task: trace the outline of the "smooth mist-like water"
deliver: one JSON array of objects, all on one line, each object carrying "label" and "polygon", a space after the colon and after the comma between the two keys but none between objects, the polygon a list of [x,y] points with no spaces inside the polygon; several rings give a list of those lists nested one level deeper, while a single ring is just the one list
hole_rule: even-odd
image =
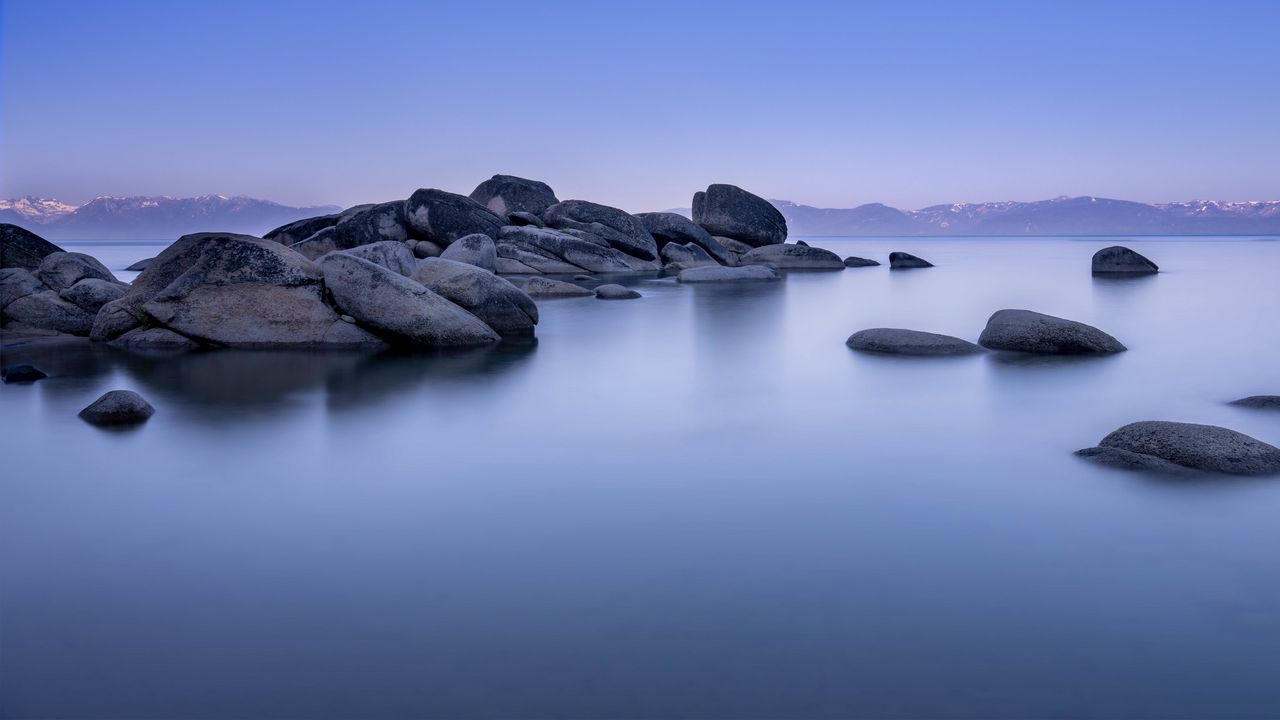
[{"label": "smooth mist-like water", "polygon": [[[1088,258],[1110,240],[1008,239],[813,241],[840,253],[878,257],[903,249],[937,262],[936,269],[792,274],[779,284],[681,287],[668,280],[633,280],[643,299],[545,301],[537,346],[447,357],[221,352],[171,359],[140,359],[102,349],[35,358],[54,378],[0,390],[0,572],[0,714],[9,717],[257,718],[552,717],[1276,717],[1280,711],[1280,479],[1176,481],[1095,467],[1070,454],[1130,420],[1163,419],[1222,424],[1280,444],[1280,416],[1225,405],[1238,396],[1280,392],[1280,243],[1257,239],[1125,240],[1166,270],[1156,278],[1091,279]],[[1098,325],[1131,348],[1113,358],[895,358],[855,354],[842,343],[856,329],[893,325],[976,338],[992,310],[1025,307]],[[134,432],[102,432],[77,420],[76,411],[110,388],[137,388],[158,408],[154,419]],[[156,253],[159,247],[115,248],[113,268]]]}]

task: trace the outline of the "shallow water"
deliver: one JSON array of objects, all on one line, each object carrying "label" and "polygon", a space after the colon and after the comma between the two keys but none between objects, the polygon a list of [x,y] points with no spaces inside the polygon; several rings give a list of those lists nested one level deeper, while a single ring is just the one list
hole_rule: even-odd
[{"label": "shallow water", "polygon": [[[1163,419],[1220,424],[1280,444],[1280,415],[1225,405],[1241,395],[1280,393],[1280,241],[1246,238],[1123,241],[1163,266],[1159,277],[1093,280],[1088,257],[1109,239],[822,239],[813,244],[883,260],[890,250],[914,251],[939,267],[890,273],[885,267],[791,275],[778,284],[680,287],[669,280],[630,280],[645,297],[623,303],[581,299],[543,302],[537,345],[438,357],[222,352],[163,360],[100,350],[33,354],[52,377],[30,386],[0,386],[0,604],[0,717],[1087,717],[1270,718],[1280,715],[1280,479],[1174,481],[1095,467],[1070,454],[1130,420]],[[856,329],[891,325],[976,338],[991,311],[1022,306],[1098,325],[1131,349],[1109,358],[896,358],[855,354],[842,343]],[[137,388],[158,411],[137,431],[108,433],[80,423],[75,412],[110,388]],[[161,247],[85,246],[119,269]],[[9,349],[6,364],[33,353]]]}]

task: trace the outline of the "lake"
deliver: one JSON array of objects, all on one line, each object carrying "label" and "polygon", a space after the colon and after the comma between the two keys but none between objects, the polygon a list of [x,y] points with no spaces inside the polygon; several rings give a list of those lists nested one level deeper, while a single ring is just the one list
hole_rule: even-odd
[{"label": "lake", "polygon": [[[1153,278],[1093,279],[1088,260],[1109,238],[809,239],[844,256],[909,251],[937,263],[936,269],[791,273],[782,283],[682,287],[670,279],[625,279],[645,296],[627,303],[577,299],[541,302],[537,343],[434,356],[222,351],[172,358],[132,356],[106,349],[6,349],[5,363],[30,360],[53,377],[0,389],[0,717],[258,718],[561,717],[837,718],[1280,717],[1280,479],[1175,480],[1096,467],[1071,454],[1131,420],[1159,419],[1220,424],[1280,445],[1280,415],[1224,404],[1243,395],[1280,393],[1280,243],[1273,238],[1122,239],[1162,266]],[[1022,307],[1091,323],[1116,336],[1130,351],[1101,359],[982,356],[918,359],[857,354],[843,344],[852,331],[889,325],[977,338],[991,312]],[[109,432],[82,423],[75,414],[106,389],[138,389],[158,410],[139,430]],[[164,244],[63,244],[119,268],[160,251]]]}]

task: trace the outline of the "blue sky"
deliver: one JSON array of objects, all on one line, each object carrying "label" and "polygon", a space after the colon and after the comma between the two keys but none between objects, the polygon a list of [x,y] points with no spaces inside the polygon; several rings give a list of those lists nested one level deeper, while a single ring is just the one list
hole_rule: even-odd
[{"label": "blue sky", "polygon": [[82,2],[4,0],[0,36],[0,197],[34,194],[80,202],[98,194],[244,194],[293,204],[366,202],[402,197],[421,186],[466,192],[497,171],[547,180],[562,197],[588,198],[638,211],[688,205],[692,192],[712,182],[734,182],[766,196],[837,208],[878,201],[897,206],[1090,194],[1147,201],[1199,199],[1280,199],[1280,2],[1230,3],[950,2],[946,3],[562,2]]}]

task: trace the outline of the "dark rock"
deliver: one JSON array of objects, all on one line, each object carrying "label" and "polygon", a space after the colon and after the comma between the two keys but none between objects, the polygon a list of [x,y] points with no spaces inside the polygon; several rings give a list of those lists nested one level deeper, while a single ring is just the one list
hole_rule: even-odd
[{"label": "dark rock", "polygon": [[410,227],[423,238],[434,242],[442,247],[446,247],[459,238],[476,233],[487,235],[498,240],[498,231],[505,223],[504,219],[471,198],[435,189],[419,189],[406,202],[405,209]]},{"label": "dark rock", "polygon": [[[442,257],[424,260],[411,278],[425,287],[476,316],[496,332],[504,337],[533,335],[538,319],[537,306],[528,295],[505,279],[473,264],[455,261]],[[454,248],[463,242],[465,237],[449,247]]]},{"label": "dark rock", "polygon": [[1121,246],[1111,246],[1098,251],[1094,255],[1092,259],[1092,273],[1097,274],[1108,274],[1137,275],[1158,273],[1159,269],[1157,265],[1142,255],[1128,248]]},{"label": "dark rock", "polygon": [[440,256],[443,252],[443,248],[434,242],[423,240],[412,240],[408,242],[415,257],[421,259]]},{"label": "dark rock", "polygon": [[45,373],[34,367],[28,364],[19,364],[0,368],[0,382],[7,383],[25,383],[37,381],[48,377]]},{"label": "dark rock", "polygon": [[960,355],[981,352],[982,348],[975,344],[952,336],[905,329],[887,328],[874,328],[856,332],[847,339],[846,344],[856,350],[880,353],[922,356]]},{"label": "dark rock", "polygon": [[594,295],[592,291],[570,283],[543,277],[535,277],[527,279],[522,287],[523,291],[532,298],[554,298],[582,297]]},{"label": "dark rock", "polygon": [[610,300],[620,300],[640,298],[640,293],[618,284],[607,284],[599,286],[595,290],[596,298]]},{"label": "dark rock", "polygon": [[712,184],[706,191],[695,193],[692,206],[692,221],[714,236],[723,236],[735,239],[755,247],[784,242],[787,236],[787,222],[779,210],[767,201],[736,186],[725,184]]},{"label": "dark rock", "polygon": [[341,251],[374,263],[405,276],[411,276],[418,266],[418,260],[405,243],[393,241],[381,241]]},{"label": "dark rock", "polygon": [[58,295],[63,299],[72,303],[96,316],[101,307],[107,303],[120,298],[125,294],[128,286],[121,283],[113,282],[96,278],[86,278],[63,290]]},{"label": "dark rock", "polygon": [[635,215],[654,238],[660,250],[668,243],[688,244],[693,243],[699,246],[718,262],[724,265],[732,262],[734,258],[730,251],[718,240],[700,226],[683,216],[675,213],[653,212]]},{"label": "dark rock", "polygon": [[47,291],[49,289],[31,272],[23,268],[14,267],[0,269],[0,310],[2,310],[15,300],[39,292]]},{"label": "dark rock", "polygon": [[140,303],[133,299],[127,294],[123,297],[109,302],[102,306],[94,318],[89,335],[90,339],[96,341],[110,341],[134,329],[142,327],[147,323],[148,319]]},{"label": "dark rock", "polygon": [[507,218],[510,225],[521,226],[531,225],[537,227],[544,227],[545,224],[540,217],[532,213],[528,212],[516,211],[507,214]]},{"label": "dark rock", "polygon": [[290,246],[314,235],[323,229],[334,226],[356,214],[374,207],[374,203],[354,206],[338,213],[307,218],[295,221],[276,228],[263,235],[263,239],[271,240]]},{"label": "dark rock", "polygon": [[744,282],[778,280],[779,276],[776,271],[768,267],[760,265],[749,265],[751,266],[731,267],[705,266],[686,269],[680,272],[677,279],[681,283]]},{"label": "dark rock", "polygon": [[1150,455],[1133,452],[1119,448],[1105,447],[1093,447],[1079,450],[1074,453],[1099,464],[1123,470],[1142,471],[1181,476],[1191,476],[1198,475],[1199,471]]},{"label": "dark rock", "polygon": [[0,222],[0,269],[11,268],[21,268],[34,272],[47,256],[54,253],[65,252],[62,248],[19,226]]},{"label": "dark rock", "polygon": [[1125,351],[1126,347],[1109,334],[1089,325],[1027,310],[1005,309],[993,313],[979,339],[979,344],[989,349],[1042,354],[1104,354]]},{"label": "dark rock", "polygon": [[83,253],[65,252],[55,252],[45,257],[34,274],[52,290],[59,291],[66,289],[84,279],[90,278],[99,279],[115,283],[119,282],[110,271],[97,259]]},{"label": "dark rock", "polygon": [[794,244],[772,244],[752,249],[740,258],[740,262],[745,265],[758,264],[768,265],[777,269],[794,270],[810,269],[815,270],[843,270],[845,266],[842,260],[833,252],[820,248]]},{"label": "dark rock", "polygon": [[14,300],[4,307],[3,314],[6,321],[19,323],[28,327],[48,330],[75,335],[85,336],[89,334],[94,322],[94,314],[61,298],[55,290],[42,290]]},{"label": "dark rock", "polygon": [[475,266],[491,272],[496,272],[496,244],[490,236],[482,234],[471,234],[458,239],[447,247],[440,256],[442,258]]},{"label": "dark rock", "polygon": [[130,265],[125,269],[128,271],[141,271],[146,269],[152,262],[156,258],[150,258],[138,261]]},{"label": "dark rock", "polygon": [[1228,404],[1254,409],[1261,409],[1280,410],[1280,395],[1256,395],[1235,400]]},{"label": "dark rock", "polygon": [[650,261],[658,259],[658,246],[639,218],[616,208],[580,200],[566,200],[549,207],[542,215],[544,221],[550,228],[580,230],[605,238],[609,246],[631,256]]},{"label": "dark rock", "polygon": [[890,266],[891,269],[909,269],[935,267],[933,264],[916,256],[903,252],[893,252],[889,254]]},{"label": "dark rock", "polygon": [[494,175],[493,177],[479,184],[470,195],[471,199],[483,205],[500,217],[506,217],[513,213],[527,213],[537,216],[541,215],[547,208],[559,202],[551,188],[545,183],[507,175]]},{"label": "dark rock", "polygon": [[496,269],[498,273],[509,274],[540,273],[545,274],[571,274],[580,272],[584,269],[566,262],[548,251],[528,245],[503,242],[499,242],[496,247],[497,257]]},{"label": "dark rock", "polygon": [[880,262],[870,259],[852,256],[844,258],[843,262],[846,267],[862,267],[879,266]]},{"label": "dark rock", "polygon": [[199,349],[200,345],[193,340],[166,328],[155,327],[151,328],[136,328],[107,343],[112,347],[134,351],[171,353],[176,352],[186,352]]},{"label": "dark rock", "polygon": [[[611,273],[628,272],[632,269],[621,251],[608,247],[604,247],[556,230],[527,227],[507,226],[501,229],[499,237],[501,242],[536,250],[541,250],[576,267],[568,272],[576,273],[582,270]],[[522,257],[515,257],[525,264],[532,264]],[[547,269],[542,272],[555,272]]]},{"label": "dark rock", "polygon": [[718,266],[717,262],[700,246],[691,242],[683,244],[671,242],[664,245],[660,251],[662,259],[666,262],[677,266],[681,269],[706,265]]},{"label": "dark rock", "polygon": [[154,408],[136,392],[125,390],[114,390],[106,393],[78,414],[81,419],[98,426],[131,425],[146,421],[155,413]]},{"label": "dark rock", "polygon": [[803,246],[806,247],[810,245],[805,241],[801,240],[800,240],[795,243],[795,244],[799,246]]},{"label": "dark rock", "polygon": [[736,258],[749,252],[754,248],[754,246],[735,239],[722,236],[714,236],[714,239],[724,248]]},{"label": "dark rock", "polygon": [[[1142,421],[1126,425],[1107,435],[1098,445],[1103,449],[1116,449],[1140,455],[1151,456],[1180,466],[1218,473],[1249,475],[1280,473],[1280,449],[1244,434],[1218,426],[1162,421]],[[1118,455],[1088,448],[1079,454],[1115,464]],[[1132,464],[1140,466],[1140,458],[1134,458]]]},{"label": "dark rock", "polygon": [[296,252],[311,260],[317,260],[326,254],[343,250],[337,241],[334,227],[327,227],[304,239],[287,246]]}]

